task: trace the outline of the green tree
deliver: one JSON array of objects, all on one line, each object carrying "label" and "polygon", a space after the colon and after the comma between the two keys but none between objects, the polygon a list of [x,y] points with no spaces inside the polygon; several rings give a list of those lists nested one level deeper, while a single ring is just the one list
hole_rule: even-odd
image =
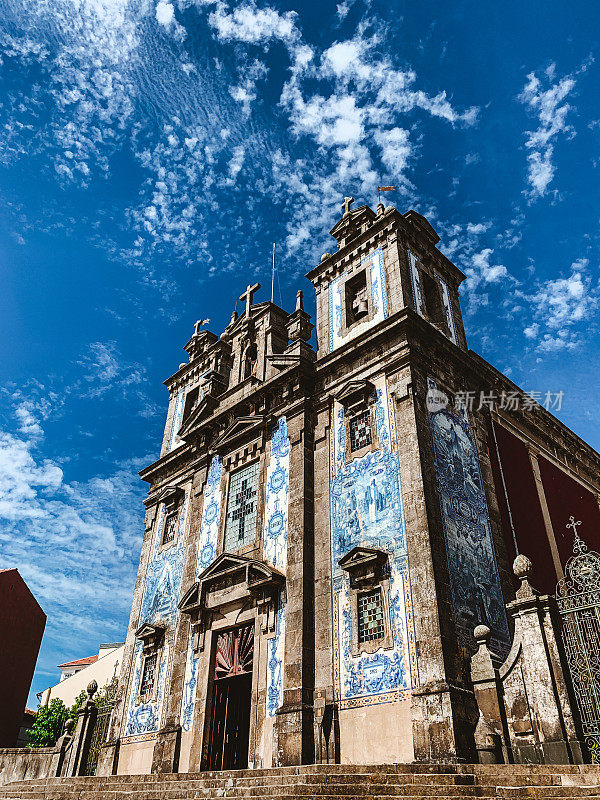
[{"label": "green tree", "polygon": [[62,733],[64,724],[70,715],[70,711],[65,706],[62,700],[54,698],[48,706],[43,706],[38,710],[35,721],[28,733],[29,742],[27,747],[50,747],[54,745]]},{"label": "green tree", "polygon": [[78,713],[84,701],[87,697],[87,692],[83,690],[76,697],[74,702],[69,711],[69,715],[71,719],[77,721]]}]

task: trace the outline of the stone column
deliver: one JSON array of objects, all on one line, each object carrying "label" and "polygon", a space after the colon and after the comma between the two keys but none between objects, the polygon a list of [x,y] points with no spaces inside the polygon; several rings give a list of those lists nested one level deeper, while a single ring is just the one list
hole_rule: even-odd
[{"label": "stone column", "polygon": [[314,580],[313,503],[313,439],[312,422],[307,418],[306,401],[302,400],[301,404],[287,414],[288,434],[290,441],[290,490],[288,512],[288,535],[286,581],[285,631],[283,678],[283,704],[275,713],[273,758],[274,766],[282,766],[312,763],[314,755],[313,715],[314,661],[314,623],[313,606]]},{"label": "stone column", "polygon": [[55,745],[55,751],[52,757],[49,776],[52,777],[60,777],[63,773],[63,771],[68,763],[68,757],[67,755],[72,744],[73,739],[72,732],[75,725],[75,720],[68,718],[64,725],[63,733]]},{"label": "stone column", "polygon": [[508,763],[512,761],[512,754],[510,750],[510,738],[507,726],[502,684],[499,677],[497,660],[488,648],[491,635],[490,628],[484,625],[479,625],[473,631],[479,649],[471,658],[471,675],[479,712],[479,719],[475,732],[475,741],[480,763]]},{"label": "stone column", "polygon": [[85,774],[91,741],[98,713],[96,705],[92,698],[98,689],[98,683],[93,679],[87,686],[88,697],[83,703],[78,713],[78,719],[73,737],[71,753],[67,769],[65,773],[70,776],[77,776]]}]

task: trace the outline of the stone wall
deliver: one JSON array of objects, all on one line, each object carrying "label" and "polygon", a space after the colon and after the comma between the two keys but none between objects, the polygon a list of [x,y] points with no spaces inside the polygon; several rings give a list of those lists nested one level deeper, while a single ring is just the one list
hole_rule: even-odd
[{"label": "stone wall", "polygon": [[53,758],[58,754],[57,748],[6,748],[0,749],[0,786],[17,781],[51,777],[52,773]]}]

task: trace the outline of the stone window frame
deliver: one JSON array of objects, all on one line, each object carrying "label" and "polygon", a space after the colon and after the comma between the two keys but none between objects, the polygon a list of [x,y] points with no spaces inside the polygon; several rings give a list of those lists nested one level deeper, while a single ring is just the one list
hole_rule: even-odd
[{"label": "stone window frame", "polygon": [[[158,540],[158,553],[161,553],[177,544],[179,539],[180,517],[183,497],[185,496],[183,492],[178,491],[167,498],[163,503],[164,511],[160,528],[157,532]],[[164,542],[164,534],[168,518],[176,514],[175,525],[175,533],[173,539]]]},{"label": "stone window frame", "polygon": [[[391,624],[391,620],[389,604],[389,580],[386,576],[381,579],[363,583],[350,587],[350,599],[352,626],[352,637],[351,648],[352,656],[357,657],[363,653],[372,654],[381,649],[386,650],[393,649],[394,645]],[[384,634],[382,638],[364,642],[358,642],[359,619],[358,612],[358,596],[378,589],[381,593],[384,628]]]},{"label": "stone window frame", "polygon": [[[451,334],[446,316],[444,305],[443,288],[440,282],[444,280],[436,271],[430,259],[426,257],[422,259],[414,250],[410,250],[414,258],[414,268],[418,273],[421,292],[422,308],[421,316],[428,322],[445,336],[451,340]],[[434,319],[430,313],[430,304],[431,289],[434,285],[439,298],[439,306],[442,311],[439,321]]]},{"label": "stone window frame", "polygon": [[[341,322],[340,337],[343,338],[356,327],[363,324],[372,322],[375,316],[375,310],[373,300],[373,291],[370,266],[361,266],[340,277],[338,285],[338,291],[340,292],[341,308]],[[349,325],[347,324],[348,312],[346,304],[346,284],[355,280],[363,271],[365,274],[365,280],[367,291],[368,310],[367,314]]]},{"label": "stone window frame", "polygon": [[[165,507],[163,519],[160,534],[159,553],[167,549],[172,546],[177,542],[178,536],[180,508],[175,506]],[[165,536],[168,521],[174,517],[174,533],[173,538],[165,541]]]},{"label": "stone window frame", "polygon": [[[376,404],[375,399],[370,398],[359,404],[344,409],[344,419],[346,446],[345,460],[348,465],[354,460],[362,457],[368,453],[379,450],[379,442],[377,434],[376,415]],[[367,411],[370,413],[371,443],[355,451],[351,451],[351,443],[350,426],[353,419]]]},{"label": "stone window frame", "polygon": [[[164,645],[164,629],[157,626],[147,625],[143,625],[136,633],[137,637],[142,641],[142,660],[136,696],[136,705],[146,704],[152,702],[156,702],[158,698],[158,685],[160,670],[162,662]],[[153,684],[151,690],[146,692],[142,693],[142,683],[147,660],[151,657],[156,657],[156,664]]]},{"label": "stone window frame", "polygon": [[[227,459],[229,463],[223,471],[221,482],[221,494],[222,500],[219,527],[217,554],[228,552],[234,555],[244,555],[262,547],[262,528],[264,512],[265,492],[264,484],[266,476],[265,462],[262,451],[258,456],[254,454],[247,458],[237,459],[233,456]],[[255,535],[253,541],[236,550],[230,551],[225,551],[225,544],[227,524],[227,515],[231,480],[232,475],[254,463],[258,463],[256,502],[256,516]],[[227,461],[223,459],[224,467]]]}]

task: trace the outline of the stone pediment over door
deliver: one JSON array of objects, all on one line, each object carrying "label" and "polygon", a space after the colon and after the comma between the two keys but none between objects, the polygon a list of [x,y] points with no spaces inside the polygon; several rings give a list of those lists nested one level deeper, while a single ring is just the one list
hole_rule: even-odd
[{"label": "stone pediment over door", "polygon": [[285,584],[285,576],[263,561],[223,553],[200,575],[198,579],[187,591],[179,605],[180,610],[185,613],[191,613],[218,610],[235,603],[250,601],[260,601],[274,596]]},{"label": "stone pediment over door", "polygon": [[264,433],[264,427],[265,417],[261,415],[254,415],[236,418],[226,429],[212,444],[210,452],[217,453],[233,449],[244,439],[256,438]]}]

